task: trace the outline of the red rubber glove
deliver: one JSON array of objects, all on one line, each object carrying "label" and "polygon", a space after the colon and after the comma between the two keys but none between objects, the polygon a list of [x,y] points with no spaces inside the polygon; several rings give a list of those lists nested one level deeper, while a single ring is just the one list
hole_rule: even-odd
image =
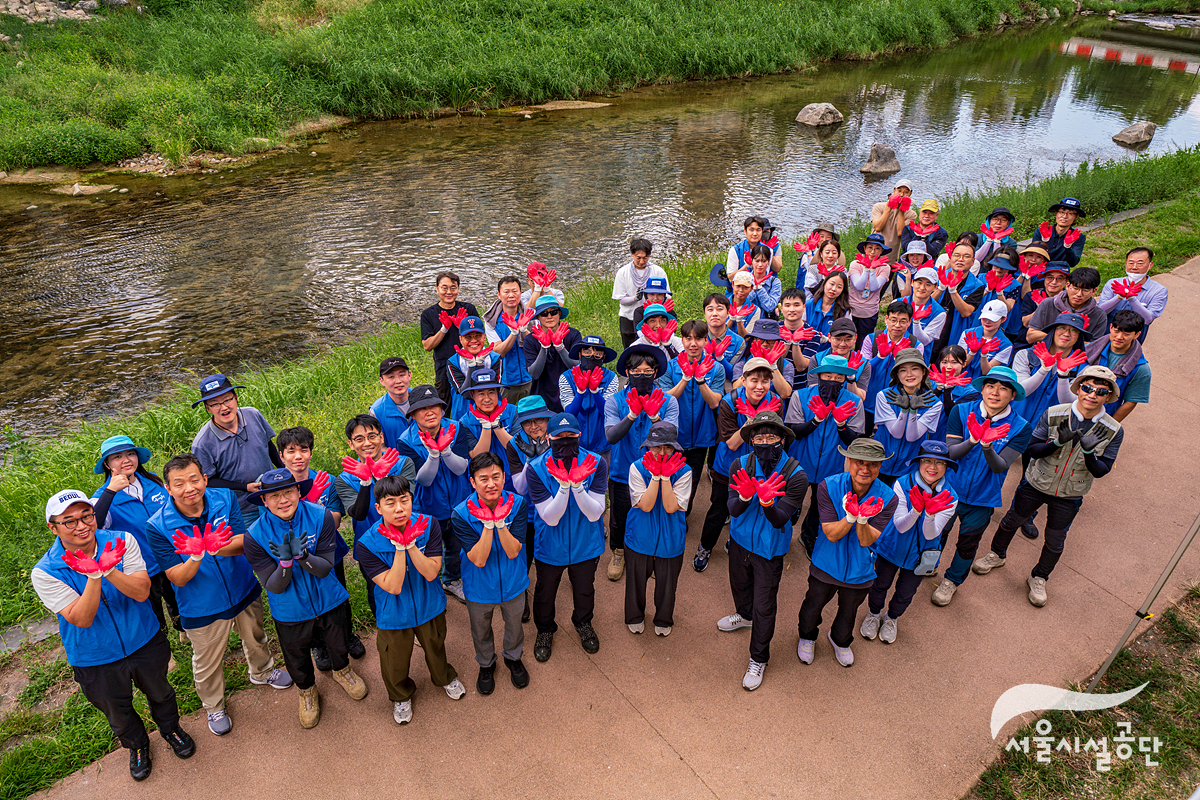
[{"label": "red rubber glove", "polygon": [[1058,355],[1050,353],[1044,339],[1032,347],[1032,353],[1040,360],[1043,366],[1052,368],[1056,366],[1058,359]]},{"label": "red rubber glove", "polygon": [[784,487],[786,482],[782,474],[774,473],[772,475],[758,482],[756,494],[762,506],[769,506],[773,505],[775,499],[784,495]]},{"label": "red rubber glove", "polygon": [[665,344],[670,340],[677,330],[677,321],[673,319],[669,319],[663,327],[659,329],[659,341]]},{"label": "red rubber glove", "polygon": [[661,475],[666,478],[669,478],[679,471],[686,463],[686,460],[682,453],[676,452],[668,457],[661,460]]},{"label": "red rubber glove", "polygon": [[660,388],[655,388],[648,397],[642,399],[643,411],[652,418],[657,416],[660,410],[666,402],[666,396]]},{"label": "red rubber glove", "polygon": [[974,331],[968,331],[964,334],[963,341],[969,352],[979,352],[982,345],[978,337]]},{"label": "red rubber glove", "polygon": [[570,331],[569,325],[564,324],[560,324],[556,330],[551,335],[552,343],[555,345],[559,345],[563,343]]},{"label": "red rubber glove", "polygon": [[858,508],[859,516],[869,518],[875,516],[883,510],[885,504],[882,498],[872,497],[864,500],[858,504]]},{"label": "red rubber glove", "polygon": [[1049,221],[1043,221],[1038,227],[1039,240],[1043,242],[1048,242],[1052,237],[1054,230],[1053,224]]},{"label": "red rubber glove", "polygon": [[65,564],[75,572],[97,579],[101,577],[103,572],[100,567],[99,563],[91,557],[86,555],[82,550],[74,551],[65,550],[61,557]]},{"label": "red rubber glove", "polygon": [[1029,264],[1025,256],[1021,255],[1019,258],[1019,273],[1028,280],[1032,280],[1046,270],[1044,264],[1035,266]]},{"label": "red rubber glove", "polygon": [[702,359],[696,365],[694,371],[694,379],[703,381],[711,370],[716,366],[715,361],[709,356],[705,354]]},{"label": "red rubber glove", "polygon": [[597,367],[591,371],[588,382],[588,389],[594,392],[598,391],[604,376],[603,368]]},{"label": "red rubber glove", "polygon": [[899,210],[904,213],[906,213],[911,209],[912,205],[912,201],[911,197],[906,196],[901,198],[899,205]]},{"label": "red rubber glove", "polygon": [[319,502],[324,492],[328,487],[330,483],[330,477],[328,473],[324,471],[318,471],[314,479],[310,491],[305,495],[304,500],[315,503]]},{"label": "red rubber glove", "polygon": [[473,354],[461,347],[455,344],[455,351],[460,357],[466,361],[480,361],[486,358],[493,350],[493,345],[489,345],[481,350],[477,354]]},{"label": "red rubber glove", "polygon": [[822,238],[820,232],[813,232],[806,240],[804,244],[804,251],[809,252],[816,250],[820,244]]},{"label": "red rubber glove", "polygon": [[685,379],[690,379],[694,378],[696,370],[696,364],[688,359],[687,353],[681,353],[677,356],[676,361],[680,368],[682,374]]},{"label": "red rubber glove", "polygon": [[510,315],[506,313],[502,313],[502,318],[505,324],[513,331],[517,331],[528,326],[535,316],[535,311],[532,309],[526,309],[515,319]]},{"label": "red rubber glove", "polygon": [[205,528],[202,535],[206,552],[210,555],[216,555],[219,550],[229,545],[232,538],[232,531],[226,523],[223,521],[217,524],[215,528],[210,524],[206,524]]},{"label": "red rubber glove", "polygon": [[853,523],[859,515],[860,505],[856,495],[851,491],[846,493],[843,499],[843,503],[847,516],[852,518]]},{"label": "red rubber glove", "polygon": [[774,364],[787,353],[787,343],[780,341],[776,341],[769,345],[765,342],[760,340],[754,340],[751,345],[751,352],[753,356],[763,358],[771,364]]},{"label": "red rubber glove", "polygon": [[630,387],[626,395],[626,401],[629,408],[629,413],[636,417],[642,413],[644,409],[644,399],[640,396],[635,388]]},{"label": "red rubber glove", "polygon": [[856,350],[850,353],[847,358],[848,366],[852,369],[856,370],[864,363],[860,352]]},{"label": "red rubber glove", "polygon": [[204,535],[198,526],[193,526],[192,530],[194,535],[190,536],[184,533],[182,529],[176,529],[172,538],[173,545],[177,554],[191,556],[202,556],[206,552],[204,544]]},{"label": "red rubber glove", "polygon": [[715,359],[718,360],[722,359],[727,350],[731,345],[731,337],[727,334],[719,341],[706,341],[704,347],[704,351]]},{"label": "red rubber glove", "polygon": [[827,266],[823,264],[818,264],[818,270],[819,274],[826,277],[836,272],[843,272],[847,271],[845,267],[839,264],[835,264],[831,266]]},{"label": "red rubber glove", "polygon": [[743,467],[731,478],[730,487],[734,489],[742,501],[748,502],[756,496],[758,487],[758,481],[748,475],[747,471]]},{"label": "red rubber glove", "polygon": [[729,316],[735,320],[740,321],[752,315],[755,310],[755,306],[748,302],[742,305],[735,305],[730,308],[729,312]]},{"label": "red rubber glove", "polygon": [[966,273],[951,269],[948,265],[938,269],[939,282],[947,289],[958,286],[964,279]]},{"label": "red rubber glove", "polygon": [[574,459],[568,474],[573,487],[580,486],[595,473],[597,466],[597,461],[594,455],[589,454],[582,464],[577,464]]},{"label": "red rubber glove", "polygon": [[415,520],[410,516],[405,528],[401,530],[389,525],[381,525],[379,530],[388,539],[401,545],[402,549],[412,544],[425,533],[428,528],[428,517],[421,517]]},{"label": "red rubber glove", "polygon": [[658,477],[662,475],[662,458],[648,451],[643,454],[641,461],[642,464],[652,477]]},{"label": "red rubber glove", "polygon": [[924,512],[928,515],[932,515],[950,508],[956,501],[949,491],[944,490],[938,494],[928,498],[925,502]]},{"label": "red rubber glove", "polygon": [[667,311],[673,313],[675,309],[674,303],[672,297],[666,297],[662,304]]},{"label": "red rubber glove", "polygon": [[548,348],[552,346],[553,342],[553,334],[538,322],[532,327],[531,332],[533,336],[543,347]]},{"label": "red rubber glove", "polygon": [[469,406],[469,409],[474,416],[481,421],[490,423],[495,422],[503,415],[507,408],[507,399],[502,399],[495,409],[489,414],[481,411],[473,404]]},{"label": "red rubber glove", "polygon": [[982,223],[980,227],[981,233],[988,239],[994,241],[999,241],[1014,234],[1012,226],[999,232],[993,232],[987,223]]},{"label": "red rubber glove", "polygon": [[1002,292],[1012,284],[1013,280],[1012,276],[1007,274],[998,275],[992,271],[986,272],[985,280],[986,286],[989,291],[998,292]]},{"label": "red rubber glove", "polygon": [[648,322],[645,322],[640,326],[639,331],[645,340],[652,344],[661,344],[661,340],[659,331],[650,327]]},{"label": "red rubber glove", "polygon": [[857,409],[857,404],[852,400],[848,400],[838,406],[833,406],[830,412],[839,427],[843,425],[848,419],[854,415]]},{"label": "red rubber glove", "polygon": [[508,522],[507,518],[515,503],[515,495],[510,492],[506,493],[502,493],[500,500],[493,512],[493,519],[497,528],[503,527],[508,528]]},{"label": "red rubber glove", "polygon": [[737,399],[735,403],[735,409],[738,414],[751,418],[759,413],[770,411],[778,412],[781,407],[781,401],[779,396],[764,398],[757,407],[752,406],[748,400]]},{"label": "red rubber glove", "polygon": [[571,480],[570,474],[563,462],[560,460],[556,462],[553,458],[548,458],[545,463],[547,471],[560,485],[561,487],[566,488],[570,486]]},{"label": "red rubber glove", "polygon": [[590,375],[578,366],[574,366],[570,373],[573,384],[577,393],[582,393],[589,390]]},{"label": "red rubber glove", "polygon": [[932,366],[929,369],[929,378],[935,383],[944,386],[966,386],[970,381],[970,377],[964,373],[952,376],[942,371],[936,367]]},{"label": "red rubber glove", "polygon": [[973,412],[968,416],[967,423],[968,433],[971,440],[977,443],[981,442],[988,429],[990,428],[990,420],[986,418],[982,424],[976,418]]},{"label": "red rubber glove", "polygon": [[1064,235],[1063,239],[1065,247],[1069,247],[1080,238],[1081,233],[1078,229],[1072,228]]},{"label": "red rubber glove", "polygon": [[452,423],[448,423],[444,429],[440,430],[436,438],[423,431],[419,431],[419,437],[424,445],[431,451],[435,451],[440,453],[447,449],[452,443],[454,439],[456,431],[456,426]]},{"label": "red rubber glove", "polygon": [[527,276],[533,284],[540,284],[540,278],[545,273],[546,265],[540,262],[531,262],[527,268]]},{"label": "red rubber glove", "polygon": [[825,402],[819,395],[814,394],[810,399],[808,403],[808,407],[813,414],[815,419],[822,423],[830,413],[834,406]]},{"label": "red rubber glove", "polygon": [[930,496],[923,491],[915,483],[909,491],[908,496],[910,507],[919,513],[924,512],[926,507],[926,503]]},{"label": "red rubber glove", "polygon": [[885,333],[880,334],[876,334],[873,340],[873,345],[876,357],[886,358],[896,350]]},{"label": "red rubber glove", "polygon": [[890,209],[898,209],[900,205],[901,196],[893,194],[887,198],[887,207]]},{"label": "red rubber glove", "polygon": [[772,238],[761,243],[773,249],[777,246],[779,239],[777,235],[773,235]]},{"label": "red rubber glove", "polygon": [[789,330],[786,326],[781,326],[779,332],[782,340],[792,344],[801,344],[810,340],[817,334],[816,330],[808,327],[804,326],[794,331]]},{"label": "red rubber glove", "polygon": [[919,320],[927,318],[931,316],[933,307],[932,301],[921,308],[914,308],[912,315],[913,320]]},{"label": "red rubber glove", "polygon": [[1066,356],[1059,355],[1058,369],[1063,372],[1068,372],[1087,362],[1087,354],[1082,350],[1077,350]]},{"label": "red rubber glove", "polygon": [[117,567],[121,562],[126,552],[126,544],[123,538],[115,542],[111,541],[107,543],[97,559],[96,560],[101,572],[106,574]]},{"label": "red rubber glove", "polygon": [[1000,349],[1001,342],[1000,342],[999,338],[994,338],[982,341],[979,349],[981,354],[988,354],[996,352]]}]

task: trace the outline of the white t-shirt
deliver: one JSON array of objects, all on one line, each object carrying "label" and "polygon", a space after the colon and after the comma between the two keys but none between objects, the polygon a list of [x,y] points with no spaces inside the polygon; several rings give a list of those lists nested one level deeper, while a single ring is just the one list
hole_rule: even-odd
[{"label": "white t-shirt", "polygon": [[[639,304],[638,294],[641,290],[635,280],[634,271],[632,264],[627,264],[619,269],[615,274],[612,298],[620,302],[619,316],[633,321],[635,312]],[[642,286],[650,278],[656,277],[667,278],[665,271],[656,265],[648,265],[642,274]],[[668,292],[670,290],[668,280]]]},{"label": "white t-shirt", "polygon": [[[31,572],[31,581],[39,598],[48,609],[56,615],[80,598],[80,594],[68,585],[40,569],[34,568]],[[128,575],[138,572],[146,572],[146,565],[136,540],[131,533],[125,533],[126,552],[120,565],[121,571]]]},{"label": "white t-shirt", "polygon": [[[689,472],[675,479],[672,487],[680,509],[679,513],[687,514],[690,497],[693,474]],[[637,505],[648,488],[636,464],[631,464],[629,472],[628,481],[631,503]]]}]

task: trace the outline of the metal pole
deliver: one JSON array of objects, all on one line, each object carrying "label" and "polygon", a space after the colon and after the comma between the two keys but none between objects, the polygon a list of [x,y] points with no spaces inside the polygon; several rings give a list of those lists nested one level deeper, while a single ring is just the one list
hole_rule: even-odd
[{"label": "metal pole", "polygon": [[1134,632],[1138,624],[1143,620],[1149,620],[1154,616],[1149,610],[1186,551],[1200,530],[1200,515],[1198,515],[1185,535],[1157,581],[1141,606],[1135,613],[1135,617],[1103,664],[1086,691],[1091,693],[1106,673],[1120,651]]}]

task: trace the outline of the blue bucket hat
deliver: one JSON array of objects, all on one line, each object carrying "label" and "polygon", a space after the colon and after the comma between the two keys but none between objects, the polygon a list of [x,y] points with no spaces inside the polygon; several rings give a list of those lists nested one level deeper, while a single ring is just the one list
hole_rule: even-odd
[{"label": "blue bucket hat", "polygon": [[200,387],[201,397],[191,405],[195,408],[207,401],[231,391],[246,387],[239,385],[233,385],[229,379],[223,374],[216,374],[205,377],[201,382]]},{"label": "blue bucket hat", "polygon": [[655,378],[661,377],[665,373],[667,366],[665,355],[661,348],[647,344],[637,343],[624,350],[618,360],[615,371],[622,376],[626,376],[626,367],[628,360],[631,356],[640,354],[652,357],[656,365],[656,371]]},{"label": "blue bucket hat", "polygon": [[642,291],[642,294],[651,293],[661,293],[669,296],[671,295],[666,278],[660,277],[650,277],[647,281],[645,286]]},{"label": "blue bucket hat", "polygon": [[471,392],[487,389],[502,389],[497,373],[492,368],[477,368],[472,370],[468,377],[468,382],[460,392],[465,395]]},{"label": "blue bucket hat", "polygon": [[570,348],[569,354],[572,359],[578,359],[580,351],[585,347],[602,348],[605,354],[602,363],[607,363],[617,357],[616,351],[611,348],[607,347],[602,337],[588,334]]},{"label": "blue bucket hat", "polygon": [[118,453],[132,450],[137,453],[139,466],[143,465],[149,461],[152,455],[149,449],[136,446],[130,437],[123,435],[106,438],[102,443],[100,450],[100,457],[94,468],[95,474],[104,474],[105,470],[104,463],[109,456]]},{"label": "blue bucket hat", "polygon": [[647,320],[653,317],[659,316],[668,318],[672,316],[666,309],[665,306],[659,303],[655,303],[646,307],[643,311],[643,320]]},{"label": "blue bucket hat", "polygon": [[539,395],[529,395],[518,402],[516,416],[514,422],[518,426],[526,421],[538,419],[550,419],[553,415],[549,410],[543,398]]},{"label": "blue bucket hat", "polygon": [[781,339],[779,332],[779,323],[777,320],[761,317],[755,320],[748,334],[750,338],[766,341],[777,341]]},{"label": "blue bucket hat", "polygon": [[852,376],[856,374],[856,370],[850,367],[846,357],[832,354],[827,352],[819,361],[815,367],[810,368],[810,372],[817,375],[824,373],[834,373],[848,376]]},{"label": "blue bucket hat", "polygon": [[1082,315],[1068,311],[1065,311],[1058,314],[1055,320],[1051,325],[1047,326],[1047,332],[1056,327],[1063,325],[1076,329],[1081,333],[1082,337],[1081,341],[1087,341],[1090,337],[1087,329],[1087,325]]},{"label": "blue bucket hat", "polygon": [[560,319],[566,320],[569,315],[569,310],[561,305],[553,295],[543,295],[536,300],[535,309],[535,316],[539,316],[545,312],[557,308],[560,313]]},{"label": "blue bucket hat", "polygon": [[276,468],[264,473],[259,477],[259,481],[262,485],[261,489],[247,495],[247,499],[250,503],[260,506],[264,505],[263,497],[265,494],[295,486],[299,488],[301,498],[311,490],[313,481],[310,477],[298,481],[287,468]]},{"label": "blue bucket hat", "polygon": [[570,432],[580,435],[580,428],[578,420],[573,414],[567,413],[560,413],[551,417],[548,427],[548,436],[555,436]]},{"label": "blue bucket hat", "polygon": [[1059,209],[1076,211],[1080,217],[1085,216],[1081,201],[1073,197],[1065,197],[1057,203],[1050,206],[1047,213],[1053,214]]},{"label": "blue bucket hat", "polygon": [[764,217],[760,217],[762,223],[763,235],[765,236],[768,231],[773,232],[775,227],[768,218]]},{"label": "blue bucket hat", "polygon": [[949,455],[949,447],[944,441],[936,440],[927,440],[921,444],[918,455],[913,457],[907,463],[908,467],[916,467],[922,459],[940,460],[946,462],[950,469],[957,470],[959,463]]},{"label": "blue bucket hat", "polygon": [[486,334],[483,322],[478,316],[466,316],[459,325],[458,330],[459,335],[462,336],[470,332]]},{"label": "blue bucket hat", "polygon": [[992,381],[1004,383],[1015,391],[1014,402],[1026,400],[1026,393],[1016,373],[1010,368],[1006,366],[997,366],[991,368],[988,373],[975,378],[971,383],[972,388],[980,392],[985,382]]},{"label": "blue bucket hat", "polygon": [[857,250],[860,254],[864,253],[864,249],[867,244],[876,244],[880,246],[883,254],[891,253],[892,249],[886,245],[884,238],[881,234],[874,232],[867,236],[865,240],[861,242],[857,245]]},{"label": "blue bucket hat", "polygon": [[732,288],[732,286],[724,264],[718,263],[710,270],[709,279],[712,284],[718,287],[728,290]]}]

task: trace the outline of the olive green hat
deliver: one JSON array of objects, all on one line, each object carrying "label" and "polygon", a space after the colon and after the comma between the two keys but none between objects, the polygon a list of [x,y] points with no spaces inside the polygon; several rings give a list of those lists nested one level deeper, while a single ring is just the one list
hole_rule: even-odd
[{"label": "olive green hat", "polygon": [[897,353],[894,357],[894,363],[890,373],[891,381],[895,383],[898,368],[903,365],[908,364],[916,364],[922,367],[927,374],[929,368],[920,352],[915,348],[904,348]]},{"label": "olive green hat", "polygon": [[893,456],[886,454],[883,444],[874,439],[862,437],[856,439],[846,448],[839,446],[838,451],[846,457],[861,461],[873,461],[882,462]]}]

